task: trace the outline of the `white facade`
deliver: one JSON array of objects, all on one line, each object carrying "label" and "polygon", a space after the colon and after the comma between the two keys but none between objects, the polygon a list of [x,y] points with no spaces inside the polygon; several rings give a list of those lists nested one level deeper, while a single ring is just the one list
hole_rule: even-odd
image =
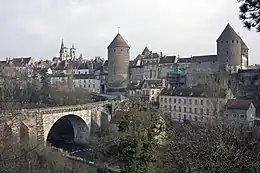
[{"label": "white facade", "polygon": [[89,92],[100,93],[100,80],[96,79],[73,79],[74,87],[77,88],[82,88],[88,90]]},{"label": "white facade", "polygon": [[160,95],[159,98],[159,105],[161,110],[165,113],[170,113],[171,115],[172,120],[178,121],[182,121],[186,120],[204,122],[210,121],[212,119],[216,118],[216,115],[219,115],[219,113],[227,102],[228,98],[229,97],[223,98],[216,98],[198,97],[194,97],[190,96],[186,97],[182,96],[170,96]]}]

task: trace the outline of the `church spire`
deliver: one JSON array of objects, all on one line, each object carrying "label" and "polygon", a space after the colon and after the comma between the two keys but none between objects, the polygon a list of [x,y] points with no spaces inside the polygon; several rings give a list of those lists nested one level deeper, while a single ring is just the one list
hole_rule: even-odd
[{"label": "church spire", "polygon": [[60,49],[60,53],[62,53],[64,48],[63,37],[62,40]]}]

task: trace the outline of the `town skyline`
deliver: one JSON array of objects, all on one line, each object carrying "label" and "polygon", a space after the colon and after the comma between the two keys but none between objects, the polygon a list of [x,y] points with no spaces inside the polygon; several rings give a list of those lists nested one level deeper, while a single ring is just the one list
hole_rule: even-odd
[{"label": "town skyline", "polygon": [[[26,4],[19,2],[6,2],[0,7],[1,11],[1,16],[0,20],[3,25],[0,35],[3,44],[0,50],[0,56],[2,60],[8,57],[32,56],[36,59],[49,59],[58,55],[62,37],[65,43],[69,48],[73,42],[77,49],[77,55],[82,53],[84,57],[91,59],[98,55],[107,60],[107,47],[118,32],[118,27],[120,27],[120,32],[131,48],[131,53],[130,58],[134,59],[146,46],[151,50],[155,52],[162,52],[167,55],[180,55],[180,57],[189,57],[192,55],[204,55],[216,53],[216,40],[228,22],[238,32],[249,48],[249,63],[252,64],[258,63],[259,50],[257,48],[260,42],[258,33],[254,30],[248,31],[244,28],[238,18],[238,6],[237,1],[232,1],[228,2],[221,0],[217,2],[200,0],[202,3],[196,3],[190,2],[189,8],[184,2],[178,2],[178,8],[173,5],[175,1],[151,1],[148,5],[146,0],[138,3],[134,1],[123,3],[117,0],[114,0],[109,3],[105,2],[71,1],[64,1],[54,3],[50,1],[42,1],[36,2],[29,0],[31,2]],[[120,7],[120,10],[114,12],[108,9]],[[193,31],[202,31],[197,33]],[[211,7],[215,7],[213,11]],[[12,13],[14,9],[16,13]]]}]

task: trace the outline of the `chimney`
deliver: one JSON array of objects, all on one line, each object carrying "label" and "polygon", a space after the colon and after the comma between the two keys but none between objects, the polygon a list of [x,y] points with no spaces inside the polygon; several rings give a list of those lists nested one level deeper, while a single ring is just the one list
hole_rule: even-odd
[{"label": "chimney", "polygon": [[161,58],[163,55],[161,51],[160,54]]}]

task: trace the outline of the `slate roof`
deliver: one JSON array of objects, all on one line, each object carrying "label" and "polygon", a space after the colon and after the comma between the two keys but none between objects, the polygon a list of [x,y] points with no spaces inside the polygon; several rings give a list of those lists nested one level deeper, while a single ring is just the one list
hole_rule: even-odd
[{"label": "slate roof", "polygon": [[159,63],[160,64],[173,63],[175,63],[176,56],[164,56],[160,58]]},{"label": "slate roof", "polygon": [[109,48],[124,47],[131,48],[129,46],[120,34],[118,33],[114,39],[113,40],[108,47]]},{"label": "slate roof", "polygon": [[217,40],[218,41],[234,40],[241,40],[240,36],[239,36],[231,26],[232,25],[228,24],[227,25]]},{"label": "slate roof", "polygon": [[191,58],[179,58],[177,61],[177,63],[191,63]]},{"label": "slate roof", "polygon": [[138,82],[140,83],[136,82],[132,82],[134,83],[129,83],[127,87],[128,91],[129,90],[141,89],[143,82]]},{"label": "slate roof", "polygon": [[147,55],[145,54],[150,52],[148,48],[146,47],[148,46],[146,46],[143,51],[142,54],[143,55]]},{"label": "slate roof", "polygon": [[29,64],[32,59],[32,57],[28,57],[26,58],[13,58],[11,61],[11,63],[15,66],[24,66]]},{"label": "slate roof", "polygon": [[251,105],[252,101],[251,100],[241,99],[229,99],[227,103],[227,109],[237,109],[244,110],[248,110],[250,105]]},{"label": "slate roof", "polygon": [[[166,89],[163,89],[160,95],[163,96],[172,96],[189,97],[210,97],[210,95],[204,91],[206,90],[202,88],[180,88],[170,89],[164,88]],[[219,98],[223,98],[227,95],[226,94],[224,89],[219,92]]]},{"label": "slate roof", "polygon": [[151,53],[143,58],[146,59],[150,59],[159,58],[161,56],[157,53],[149,52]]},{"label": "slate roof", "polygon": [[149,88],[161,88],[162,86],[162,80],[144,80],[142,84],[147,83],[149,86]]},{"label": "slate roof", "polygon": [[200,56],[193,56],[191,59],[192,62],[206,62],[217,61],[217,55],[202,55]]},{"label": "slate roof", "polygon": [[108,66],[108,60],[105,61],[103,66]]}]

